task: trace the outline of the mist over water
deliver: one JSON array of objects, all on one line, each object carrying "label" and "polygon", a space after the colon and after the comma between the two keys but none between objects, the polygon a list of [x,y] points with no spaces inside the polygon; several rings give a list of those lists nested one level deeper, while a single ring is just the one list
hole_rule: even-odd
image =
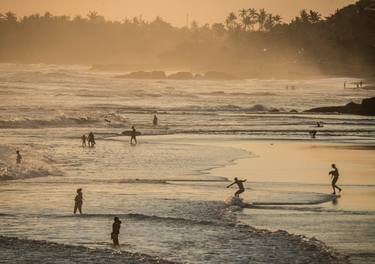
[{"label": "mist over water", "polygon": [[[310,80],[261,80],[255,79],[224,81],[192,80],[188,81],[168,80],[134,80],[115,78],[118,74],[114,72],[105,72],[91,71],[87,66],[76,66],[1,64],[0,69],[0,96],[1,100],[0,127],[9,129],[16,128],[95,127],[113,129],[127,129],[134,124],[146,134],[197,133],[244,134],[259,137],[305,138],[318,121],[323,122],[324,128],[317,128],[319,138],[360,139],[370,140],[375,137],[374,128],[375,121],[374,117],[329,114],[325,115],[308,114],[300,112],[318,106],[344,105],[351,101],[359,102],[364,98],[375,95],[375,90],[355,89],[343,89],[343,83],[347,81],[348,85],[357,80],[352,78],[337,78]],[[152,126],[152,116],[157,113],[161,124],[156,128]]]}]

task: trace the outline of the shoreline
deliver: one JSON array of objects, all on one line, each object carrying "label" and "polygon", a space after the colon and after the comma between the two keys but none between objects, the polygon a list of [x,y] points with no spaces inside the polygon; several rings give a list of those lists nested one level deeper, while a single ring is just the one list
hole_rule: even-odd
[{"label": "shoreline", "polygon": [[146,264],[172,264],[177,263],[146,255],[147,254],[132,253],[121,250],[121,251],[113,249],[92,249],[82,246],[77,246],[62,244],[41,240],[20,239],[20,238],[4,236],[0,235],[0,255],[2,258],[1,262],[16,264],[29,263],[55,263],[59,262],[70,263],[123,263]]}]

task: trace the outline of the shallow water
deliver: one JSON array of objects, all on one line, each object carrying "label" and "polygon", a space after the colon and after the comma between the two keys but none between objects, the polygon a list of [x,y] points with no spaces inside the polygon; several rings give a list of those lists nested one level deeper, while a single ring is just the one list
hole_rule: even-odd
[{"label": "shallow water", "polygon": [[[314,236],[358,261],[373,259],[373,208],[358,208],[359,202],[353,204],[343,199],[336,205],[329,206],[332,199],[324,188],[306,182],[284,185],[270,182],[275,181],[274,175],[269,176],[268,182],[249,183],[250,187],[243,196],[246,203],[258,203],[256,207],[239,210],[228,207],[226,200],[231,197],[233,190],[224,188],[237,171],[224,169],[256,158],[260,153],[238,147],[241,141],[263,138],[270,139],[295,139],[310,140],[305,136],[318,119],[326,123],[319,133],[318,140],[367,144],[375,142],[375,118],[362,116],[290,114],[291,109],[303,110],[323,105],[344,104],[351,100],[358,102],[363,98],[375,95],[375,91],[342,89],[342,83],[348,78],[297,81],[283,80],[200,81],[127,80],[115,78],[117,73],[93,72],[82,66],[30,65],[0,64],[0,234],[92,247],[110,247],[109,235],[113,216],[119,216],[123,221],[120,238],[124,250],[144,253],[172,260],[194,263],[271,263],[281,259],[286,263],[299,259],[302,263],[306,253],[284,237],[254,233],[249,234],[250,227],[238,225],[240,223],[271,230],[282,229],[299,234]],[[181,137],[158,136],[139,137],[140,145],[130,146],[129,139],[120,135],[133,124],[144,134],[169,134],[184,133]],[[72,216],[75,190],[83,187],[85,216]],[[95,131],[97,143],[95,148],[80,148],[80,135]],[[19,148],[23,157],[23,163],[16,166],[14,153]],[[158,112],[160,125],[154,128],[151,123],[154,112]],[[364,186],[363,192],[371,192],[365,197],[374,197],[372,186]],[[236,144],[221,144],[229,134]],[[352,246],[350,238],[355,233],[357,246]],[[284,86],[294,84],[296,90],[286,90]],[[272,108],[278,108],[282,113],[271,113]],[[353,187],[348,193],[360,191]],[[211,134],[223,134],[217,138]],[[296,209],[295,203],[303,204]]]}]

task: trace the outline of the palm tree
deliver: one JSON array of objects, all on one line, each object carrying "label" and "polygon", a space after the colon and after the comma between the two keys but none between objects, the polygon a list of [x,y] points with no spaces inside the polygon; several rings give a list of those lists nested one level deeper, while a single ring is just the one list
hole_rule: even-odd
[{"label": "palm tree", "polygon": [[310,10],[309,13],[309,21],[312,23],[316,23],[320,21],[321,19],[321,15],[320,13],[316,11]]},{"label": "palm tree", "polygon": [[267,13],[264,8],[263,8],[259,10],[257,22],[259,23],[259,31],[263,31],[264,29],[264,25],[266,21],[268,13],[267,15]]},{"label": "palm tree", "polygon": [[231,12],[226,19],[225,22],[226,25],[229,30],[233,30],[237,28],[238,25],[236,21],[237,19],[237,15],[236,17],[235,13]]},{"label": "palm tree", "polygon": [[259,14],[258,14],[256,9],[252,8],[249,8],[248,10],[248,14],[250,18],[250,26],[253,31],[254,27],[254,26],[257,22],[257,21]]}]

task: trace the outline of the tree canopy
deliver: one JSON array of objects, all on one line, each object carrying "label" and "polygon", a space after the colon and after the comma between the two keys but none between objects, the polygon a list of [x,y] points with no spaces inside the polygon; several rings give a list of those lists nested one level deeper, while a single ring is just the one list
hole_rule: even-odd
[{"label": "tree canopy", "polygon": [[0,14],[0,62],[41,63],[120,64],[136,67],[157,68],[191,69],[196,71],[213,70],[220,70],[248,76],[281,76],[292,74],[324,72],[334,74],[360,73],[375,65],[375,3],[371,0],[361,0],[356,3],[345,7],[326,18],[314,10],[302,10],[290,23],[284,23],[280,15],[270,13],[264,9],[245,8],[230,13],[222,22],[200,25],[194,21],[188,27],[176,28],[159,16],[150,22],[138,17],[125,18],[121,21],[109,21],[95,11],[89,12],[86,17],[55,16],[48,12],[42,15],[36,14],[20,17],[11,12]]}]

